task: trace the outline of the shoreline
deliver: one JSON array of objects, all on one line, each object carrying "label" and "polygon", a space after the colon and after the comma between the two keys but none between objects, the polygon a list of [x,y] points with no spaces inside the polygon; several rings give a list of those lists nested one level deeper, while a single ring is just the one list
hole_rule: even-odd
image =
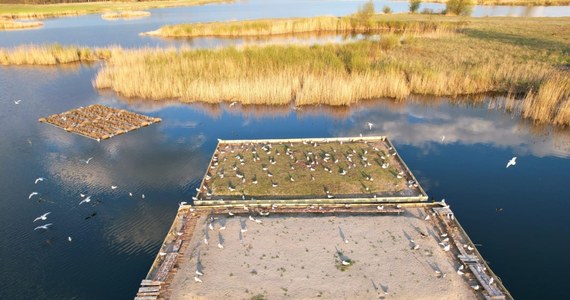
[{"label": "shoreline", "polygon": [[115,11],[128,10],[142,10],[156,8],[178,7],[202,5],[216,3],[230,3],[234,0],[167,0],[165,1],[120,2],[87,2],[69,3],[47,4],[0,4],[0,19],[43,19],[92,14],[96,14]]}]

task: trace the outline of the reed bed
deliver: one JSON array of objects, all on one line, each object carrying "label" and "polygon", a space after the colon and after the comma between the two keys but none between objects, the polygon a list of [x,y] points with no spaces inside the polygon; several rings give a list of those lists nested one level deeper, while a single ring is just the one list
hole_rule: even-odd
[{"label": "reed bed", "polygon": [[321,16],[323,17],[277,19],[268,19],[244,21],[221,22],[186,24],[168,25],[154,31],[149,32],[145,34],[169,37],[192,37],[215,36],[233,37],[242,36],[263,36],[308,33],[368,33],[377,32],[406,34],[407,33],[438,33],[453,32],[465,25],[463,21],[458,20],[449,22],[423,20],[419,21],[413,20],[392,20],[379,17],[363,20],[353,17]]},{"label": "reed bed", "polygon": [[0,48],[0,65],[52,65],[79,62],[89,62],[101,59],[105,59],[110,57],[112,52],[119,50],[112,48],[106,49],[92,49],[73,46],[68,46],[64,47],[57,45],[46,45],[42,46],[34,45],[26,45],[8,49],[4,49]]},{"label": "reed bed", "polygon": [[21,22],[10,20],[0,20],[0,30],[14,30],[33,29],[38,28],[43,26],[43,23],[38,21],[32,22]]},{"label": "reed bed", "polygon": [[101,15],[102,19],[108,20],[127,19],[140,18],[147,17],[151,15],[151,13],[146,11],[122,11],[118,12],[110,12],[104,13]]},{"label": "reed bed", "polygon": [[[100,88],[110,88],[125,96],[153,99],[177,99],[184,102],[201,101],[211,103],[235,101],[245,104],[298,105],[326,104],[335,106],[350,105],[365,99],[389,97],[402,101],[412,94],[457,97],[491,92],[525,96],[522,116],[533,120],[570,126],[568,71],[563,65],[569,60],[568,52],[570,25],[569,18],[555,19],[494,18],[489,19],[430,17],[430,22],[468,20],[467,25],[454,34],[428,38],[420,34],[381,34],[380,41],[361,41],[348,44],[312,46],[274,46],[218,49],[214,50],[167,50],[149,49],[129,50],[113,56],[99,73],[93,83]],[[384,21],[417,24],[426,16],[389,16]]]},{"label": "reed bed", "polygon": [[352,43],[320,45],[277,45],[207,50],[175,49],[152,49],[148,48],[127,50],[115,48],[90,50],[86,48],[53,46],[30,46],[0,51],[0,64],[49,64],[106,59],[107,63],[100,69],[94,81],[95,86],[102,89],[109,88],[124,96],[159,100],[172,99],[187,102],[219,103],[223,101],[235,101],[245,104],[294,105],[298,106],[320,104],[336,106],[347,106],[363,100],[388,97],[403,101],[413,95],[451,96],[456,97],[486,93],[499,93],[523,99],[520,111],[522,117],[538,121],[570,126],[570,72],[568,68],[570,41],[570,18],[461,18],[437,16],[400,15],[384,17],[386,21],[418,22],[427,19],[431,22],[467,20],[467,24],[456,33],[432,37],[430,33],[397,35],[392,33],[381,34],[378,41],[365,40]]}]

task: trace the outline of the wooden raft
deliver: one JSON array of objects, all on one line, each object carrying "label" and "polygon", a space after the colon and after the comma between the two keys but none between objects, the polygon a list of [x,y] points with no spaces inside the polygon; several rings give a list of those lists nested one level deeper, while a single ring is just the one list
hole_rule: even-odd
[{"label": "wooden raft", "polygon": [[138,129],[161,121],[161,118],[155,118],[138,114],[121,109],[112,108],[97,104],[79,108],[58,114],[55,114],[45,118],[40,118],[38,122],[47,123],[66,130],[98,141],[108,139],[114,136]]}]

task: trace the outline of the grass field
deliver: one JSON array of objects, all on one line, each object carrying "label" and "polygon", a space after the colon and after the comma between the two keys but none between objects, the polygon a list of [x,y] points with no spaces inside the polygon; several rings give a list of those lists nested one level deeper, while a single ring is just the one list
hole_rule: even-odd
[{"label": "grass field", "polygon": [[152,8],[169,7],[198,5],[219,2],[228,2],[231,0],[165,0],[163,1],[144,1],[140,2],[130,1],[118,2],[120,1],[104,2],[88,2],[74,3],[52,4],[41,5],[39,4],[32,5],[26,4],[0,4],[0,18],[22,19],[39,18],[50,18],[54,17],[78,15],[100,13],[113,11],[136,10],[142,10]]},{"label": "grass field", "polygon": [[213,197],[226,199],[230,197],[238,199],[243,195],[247,197],[282,196],[314,197],[323,198],[358,194],[366,197],[381,196],[416,196],[420,194],[419,189],[408,184],[411,177],[385,142],[378,140],[369,142],[357,141],[340,143],[335,141],[327,142],[320,141],[287,143],[268,143],[220,144],[214,155],[213,161],[206,175],[205,186],[200,197],[207,199],[209,193]]},{"label": "grass field", "polygon": [[[570,0],[474,0],[473,2],[478,5],[499,6],[558,6],[564,6],[570,4]],[[431,3],[446,3],[448,0],[428,0],[422,2]]]}]

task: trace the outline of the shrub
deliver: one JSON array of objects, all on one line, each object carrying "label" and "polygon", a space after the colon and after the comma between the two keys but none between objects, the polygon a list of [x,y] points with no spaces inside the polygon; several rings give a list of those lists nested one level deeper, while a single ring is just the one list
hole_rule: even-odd
[{"label": "shrub", "polygon": [[421,14],[428,14],[432,15],[435,14],[439,14],[432,9],[430,8],[424,8],[421,12]]},{"label": "shrub", "polygon": [[451,14],[464,16],[468,16],[472,13],[473,7],[474,4],[472,0],[449,0],[446,4],[446,13]]},{"label": "shrub", "polygon": [[379,44],[382,50],[389,50],[394,48],[400,45],[400,39],[398,36],[390,34],[391,35],[383,35],[380,39]]},{"label": "shrub", "polygon": [[383,12],[384,14],[388,14],[392,13],[392,11],[390,7],[388,6],[384,6],[383,8]]},{"label": "shrub", "polygon": [[421,5],[421,0],[410,0],[409,4],[409,8],[411,13],[416,13],[419,9],[420,3]]},{"label": "shrub", "polygon": [[357,11],[354,15],[357,18],[364,20],[368,20],[372,18],[372,17],[375,13],[375,9],[374,4],[372,0],[370,0],[359,7]]}]

